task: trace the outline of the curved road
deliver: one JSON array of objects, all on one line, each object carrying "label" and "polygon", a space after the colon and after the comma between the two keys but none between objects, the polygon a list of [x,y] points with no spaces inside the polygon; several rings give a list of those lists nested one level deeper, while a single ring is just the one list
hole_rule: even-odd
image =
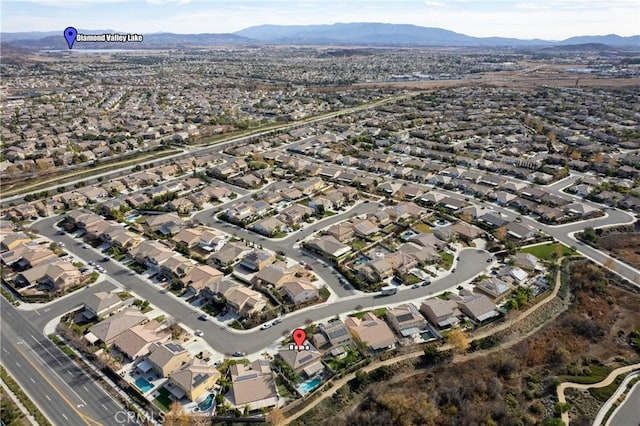
[{"label": "curved road", "polygon": [[[204,338],[211,347],[224,354],[232,354],[235,350],[250,353],[259,352],[292,330],[305,325],[306,320],[316,321],[353,311],[385,306],[395,303],[423,298],[450,288],[476,276],[489,266],[486,261],[489,256],[484,250],[468,249],[461,252],[456,272],[433,281],[431,285],[414,289],[403,289],[393,296],[379,297],[374,294],[353,294],[334,302],[319,305],[287,315],[283,322],[265,330],[256,329],[245,331],[234,330],[216,321],[201,321],[196,318],[202,311],[185,303],[163,289],[153,285],[141,278],[126,267],[114,261],[100,263],[106,270],[109,277],[129,288],[143,298],[192,329],[201,329],[204,333]],[[67,251],[86,261],[99,261],[103,257],[102,253],[92,249],[81,249],[82,245],[68,235],[58,235],[53,225],[59,218],[53,217],[39,222],[36,226],[41,234],[45,235],[56,241],[65,242]],[[43,325],[49,320],[79,305],[79,301],[82,297],[82,291],[52,305],[40,321]],[[325,278],[337,282],[337,278],[326,268],[316,265],[315,270]],[[293,258],[310,260],[295,250],[287,248],[287,254],[291,253]],[[267,241],[260,241],[260,237],[253,233],[247,232],[250,237],[267,246]],[[305,231],[311,233],[316,228],[310,228]]]}]

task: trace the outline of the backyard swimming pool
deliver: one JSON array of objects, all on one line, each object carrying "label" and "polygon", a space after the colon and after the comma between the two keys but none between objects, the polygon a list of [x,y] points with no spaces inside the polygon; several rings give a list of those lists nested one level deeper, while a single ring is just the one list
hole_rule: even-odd
[{"label": "backyard swimming pool", "polygon": [[209,394],[206,399],[198,404],[198,407],[199,411],[206,411],[210,409],[213,404],[214,398],[214,394]]},{"label": "backyard swimming pool", "polygon": [[364,255],[359,256],[354,262],[354,264],[360,265],[368,262],[372,259]]},{"label": "backyard swimming pool", "polygon": [[139,378],[135,380],[135,385],[141,390],[145,393],[149,392],[155,386],[148,381],[144,378],[143,377],[139,377]]},{"label": "backyard swimming pool", "polygon": [[307,394],[320,385],[322,378],[321,376],[316,376],[314,378],[301,383],[297,386],[297,388],[301,394],[303,396]]}]

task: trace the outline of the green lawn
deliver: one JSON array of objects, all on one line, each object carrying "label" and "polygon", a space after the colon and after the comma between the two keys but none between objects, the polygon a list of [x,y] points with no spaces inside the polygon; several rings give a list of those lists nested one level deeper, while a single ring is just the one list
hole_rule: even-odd
[{"label": "green lawn", "polygon": [[610,385],[600,388],[593,388],[589,389],[589,393],[597,399],[605,403],[613,394],[622,382],[624,380],[625,374],[622,374],[615,379]]},{"label": "green lawn", "polygon": [[428,225],[424,223],[419,223],[412,227],[419,232],[423,233],[427,233],[431,231],[431,227]]},{"label": "green lawn", "polygon": [[328,361],[328,363],[332,370],[337,371],[347,367],[352,364],[358,361],[361,358],[356,350],[350,350],[344,358],[340,359],[335,358]]},{"label": "green lawn", "polygon": [[563,382],[570,382],[582,384],[592,384],[597,383],[605,379],[612,370],[611,368],[605,366],[593,365],[588,366],[592,374],[583,376],[573,376],[563,375],[558,378]]},{"label": "green lawn", "polygon": [[162,411],[167,412],[170,410],[170,406],[172,402],[172,401],[169,396],[170,392],[164,388],[162,387],[157,390],[160,394],[153,402],[155,405],[159,407]]},{"label": "green lawn", "polygon": [[441,257],[439,264],[443,269],[448,270],[450,269],[453,263],[454,258],[452,254],[447,253],[443,253],[442,252]]},{"label": "green lawn", "polygon": [[352,241],[350,245],[353,249],[354,251],[358,251],[362,249],[367,246],[368,243],[366,241],[359,238],[356,238],[356,239]]},{"label": "green lawn", "polygon": [[520,250],[520,252],[532,254],[540,259],[545,260],[551,260],[553,253],[557,252],[562,256],[576,255],[577,252],[568,247],[563,244],[559,243],[552,243],[548,244],[540,245],[535,246],[527,247]]},{"label": "green lawn", "polygon": [[444,300],[449,300],[449,295],[453,294],[452,293],[448,291],[445,291],[445,292],[437,296],[437,298]]},{"label": "green lawn", "polygon": [[[372,311],[376,316],[383,318],[386,313],[387,309],[385,308],[378,308]],[[357,319],[362,319],[365,314],[369,312],[372,312],[369,310],[365,311],[363,311],[351,314],[348,316],[359,318]]]},{"label": "green lawn", "polygon": [[421,279],[413,274],[409,274],[405,277],[406,279],[406,284],[409,285],[420,283],[424,280]]}]

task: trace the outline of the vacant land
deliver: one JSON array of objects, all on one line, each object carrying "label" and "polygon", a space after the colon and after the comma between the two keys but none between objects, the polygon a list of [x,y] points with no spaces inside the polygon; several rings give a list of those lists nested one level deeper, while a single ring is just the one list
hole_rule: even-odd
[{"label": "vacant land", "polygon": [[[298,424],[369,425],[410,425],[414,424],[433,425],[510,425],[559,424],[559,419],[555,417],[555,383],[568,378],[583,382],[596,381],[611,369],[640,359],[640,354],[628,344],[628,336],[640,321],[637,309],[640,304],[640,295],[611,285],[606,270],[584,261],[578,261],[571,264],[569,280],[572,294],[571,305],[567,311],[535,333],[507,349],[497,349],[486,355],[479,354],[471,359],[457,363],[430,364],[425,358],[394,368],[395,375],[389,380],[373,384],[364,376],[345,387],[298,420]],[[601,402],[587,391],[577,399],[568,394],[568,401],[573,405],[569,416],[575,424],[589,424]]]},{"label": "vacant land", "polygon": [[611,252],[624,262],[636,268],[640,268],[640,233],[609,233],[598,238],[596,245]]}]

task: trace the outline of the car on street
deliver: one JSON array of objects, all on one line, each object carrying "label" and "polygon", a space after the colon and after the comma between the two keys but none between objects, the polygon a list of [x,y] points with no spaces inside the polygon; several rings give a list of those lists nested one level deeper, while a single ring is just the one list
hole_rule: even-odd
[{"label": "car on street", "polygon": [[450,271],[453,273],[457,272],[456,271],[456,268],[454,268]]},{"label": "car on street", "polygon": [[198,319],[202,321],[206,321],[208,317],[208,315],[206,314],[202,314],[198,316]]},{"label": "car on street", "polygon": [[84,249],[87,249],[88,247],[89,246],[85,244],[81,247]]},{"label": "car on street", "polygon": [[195,336],[202,337],[204,336],[204,333],[200,330],[196,330],[194,333]]},{"label": "car on street", "polygon": [[103,262],[106,262],[110,260],[110,257],[106,256],[105,255],[102,259]]},{"label": "car on street", "polygon": [[272,326],[272,324],[270,323],[264,323],[260,328],[261,330],[265,330],[271,328]]},{"label": "car on street", "polygon": [[492,260],[492,258],[489,258],[485,261],[488,263],[490,263]]},{"label": "car on street", "polygon": [[460,261],[460,257],[458,256],[456,259],[456,261]]},{"label": "car on street", "polygon": [[430,279],[426,279],[428,280],[423,281],[421,285],[422,286],[424,287],[429,285],[431,284],[431,280]]},{"label": "car on street", "polygon": [[88,264],[90,266],[94,266],[95,264],[95,262],[93,261],[89,261]]},{"label": "car on street", "polygon": [[59,242],[56,244],[60,247],[65,247],[65,244],[63,242]]},{"label": "car on street", "polygon": [[413,285],[412,286],[411,288],[413,289],[416,289],[420,287],[420,284],[417,283]]},{"label": "car on street", "polygon": [[246,355],[246,353],[245,352],[237,351],[235,352],[233,352],[232,356],[235,357],[242,357]]},{"label": "car on street", "polygon": [[277,319],[273,320],[272,325],[276,325],[282,322],[284,320],[281,318],[275,318]]}]

